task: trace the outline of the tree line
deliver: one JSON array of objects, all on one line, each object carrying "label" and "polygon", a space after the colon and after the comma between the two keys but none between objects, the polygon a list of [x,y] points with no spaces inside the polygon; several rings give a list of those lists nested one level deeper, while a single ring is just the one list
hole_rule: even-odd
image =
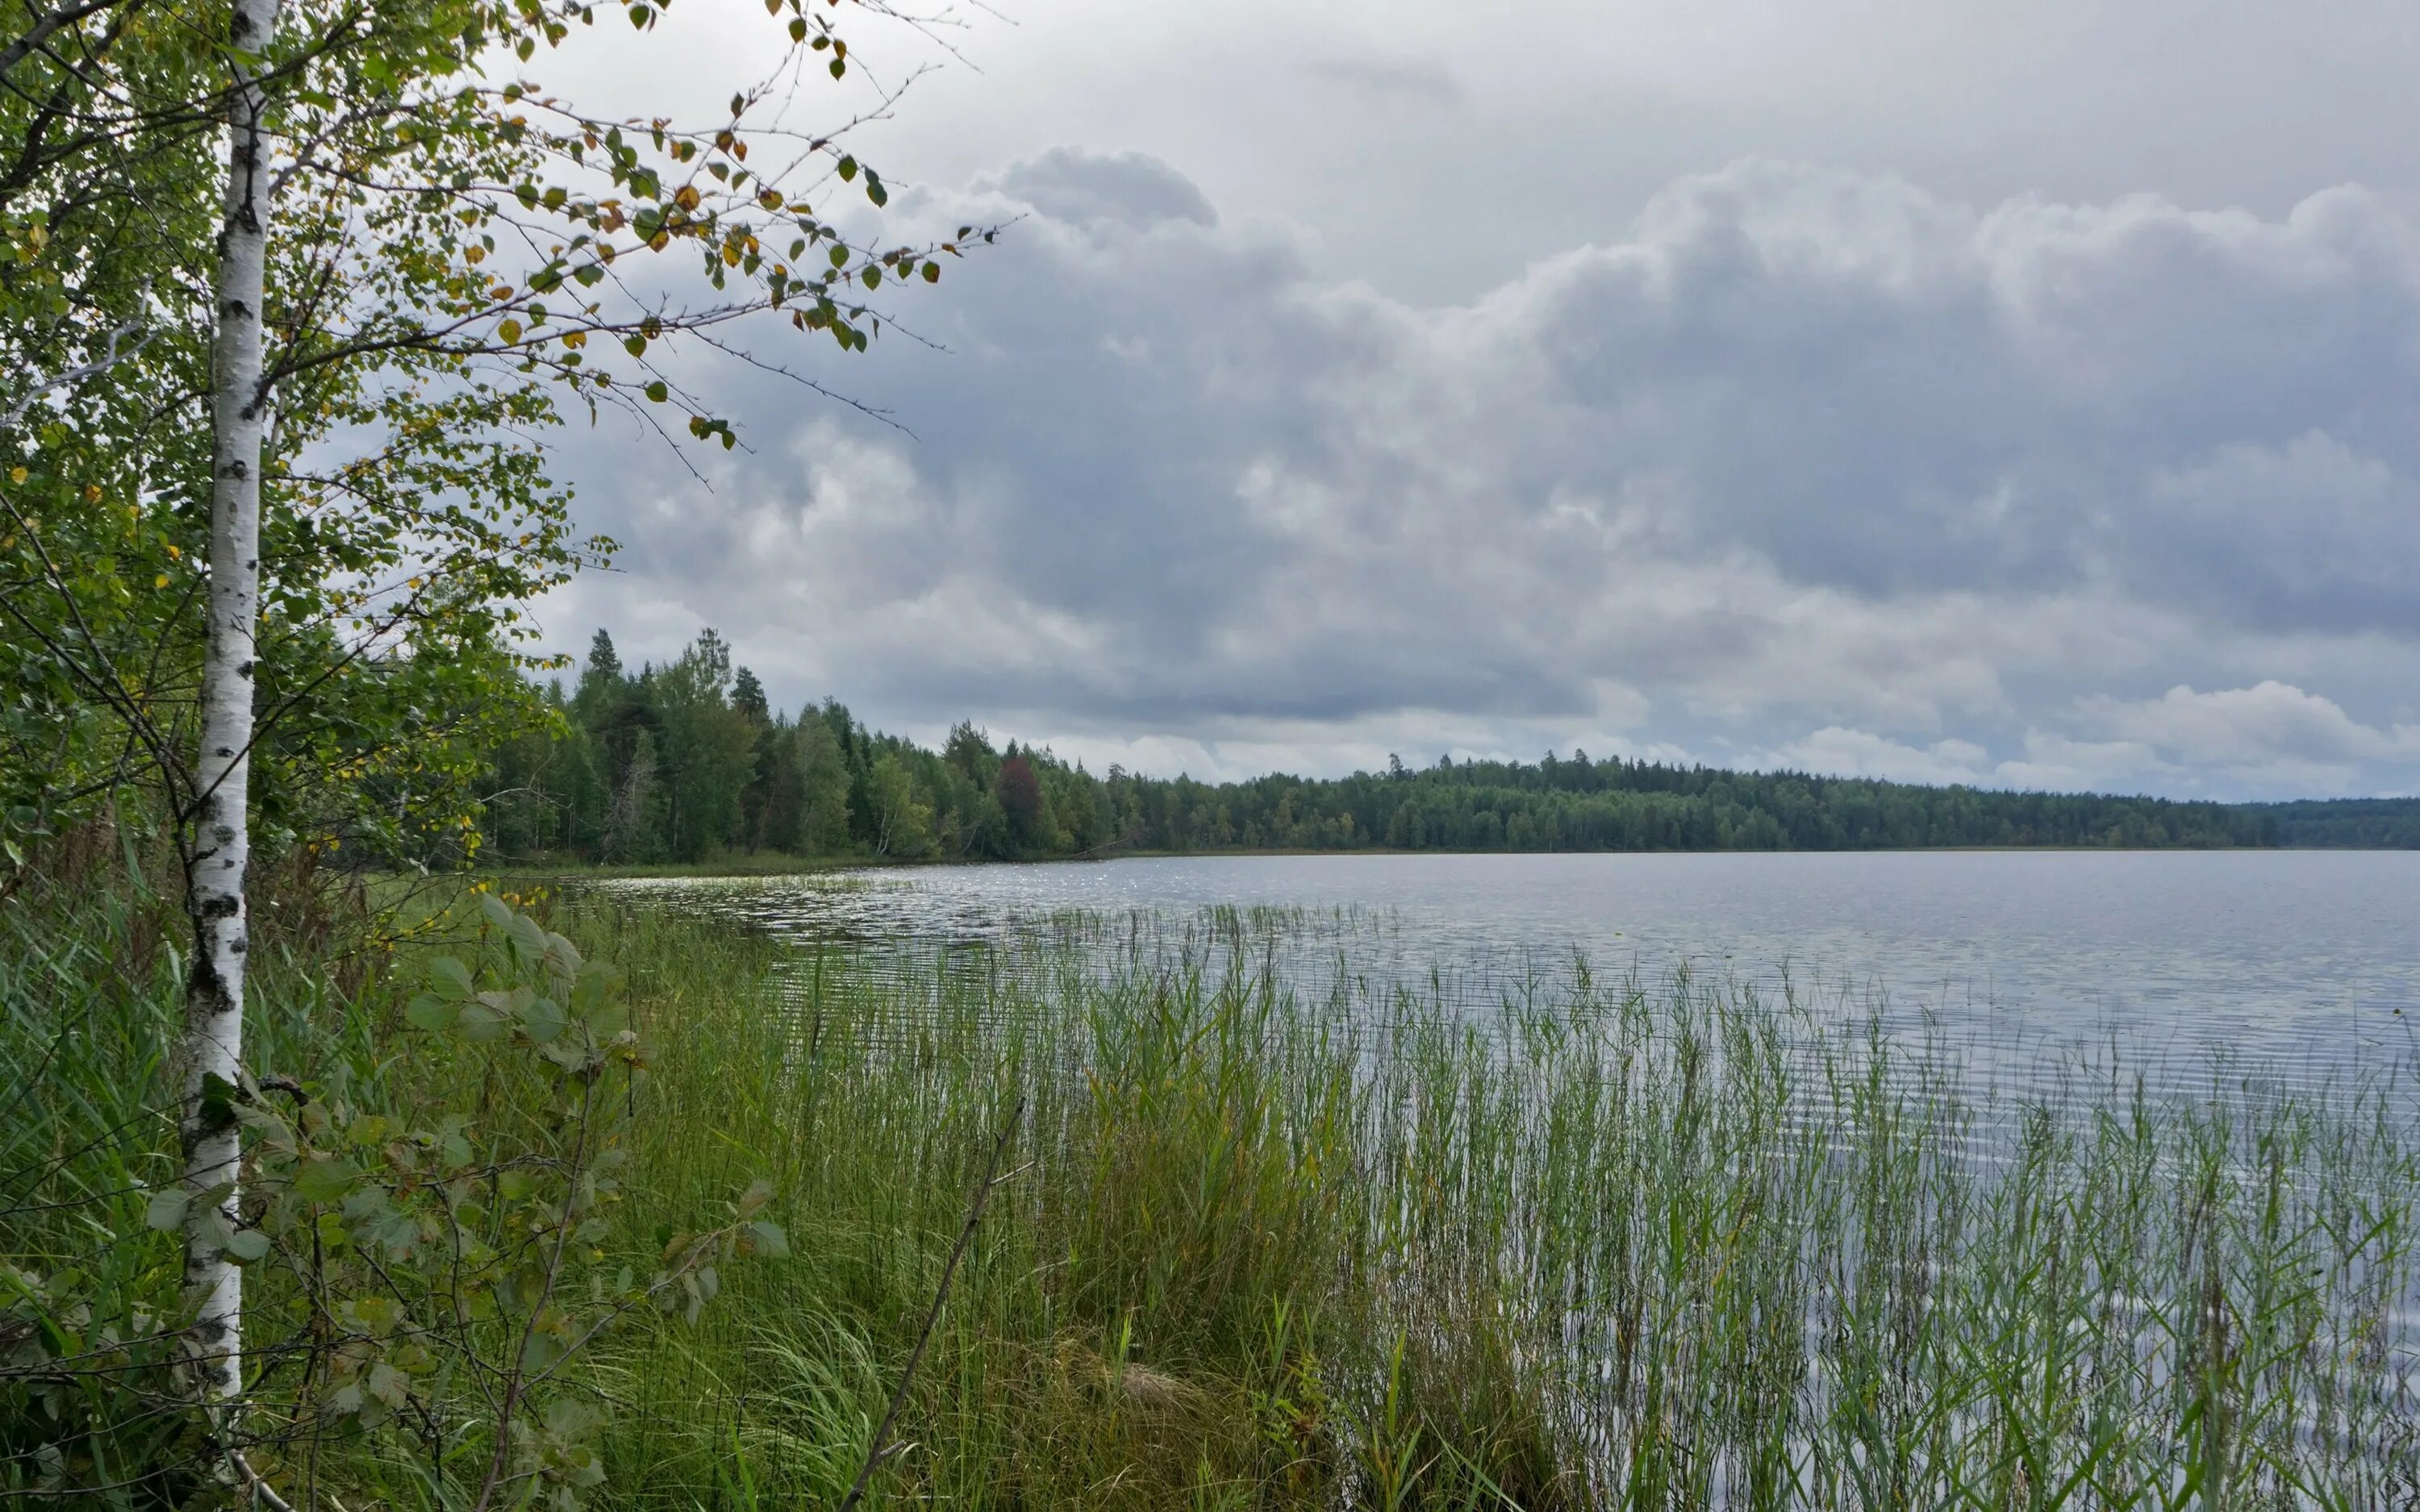
[{"label": "tree line", "polygon": [[939,750],[868,728],[835,700],[789,714],[770,709],[761,682],[710,629],[667,664],[626,668],[606,630],[597,630],[576,685],[550,684],[539,695],[553,718],[497,749],[484,838],[506,856],[610,863],[695,862],[732,853],[898,859],[1021,859],[1146,852],[1419,850],[1512,851],[1835,850],[1963,846],[2222,847],[2276,844],[2277,820],[2255,808],[2145,797],[1993,791],[1553,753],[1535,763],[1452,760],[1325,780],[1275,774],[1225,784],[1087,768],[1037,747],[995,743],[970,722],[955,726]]},{"label": "tree line", "polygon": [[2405,797],[2295,800],[2242,806],[2245,811],[2273,825],[2275,843],[2293,848],[2366,849],[2420,849],[2420,799]]}]

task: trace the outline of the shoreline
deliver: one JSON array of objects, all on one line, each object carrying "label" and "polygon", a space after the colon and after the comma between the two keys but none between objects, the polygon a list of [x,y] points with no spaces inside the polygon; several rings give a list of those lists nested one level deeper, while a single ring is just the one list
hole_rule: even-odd
[{"label": "shoreline", "polygon": [[2254,846],[1947,845],[1828,849],[1713,849],[1516,851],[1438,848],[1221,848],[1214,850],[1124,850],[1106,855],[988,857],[775,856],[721,857],[694,863],[639,863],[627,865],[525,860],[482,866],[475,870],[499,876],[599,879],[776,877],[871,871],[908,871],[939,868],[1092,865],[1128,860],[1315,857],[1392,859],[1433,856],[1625,857],[1730,856],[1810,856],[1947,855],[2411,854],[2420,847],[2288,845]]}]

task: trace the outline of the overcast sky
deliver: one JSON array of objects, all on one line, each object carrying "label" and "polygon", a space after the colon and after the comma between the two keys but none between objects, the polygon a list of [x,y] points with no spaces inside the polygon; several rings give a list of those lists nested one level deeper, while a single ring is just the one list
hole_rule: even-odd
[{"label": "overcast sky", "polygon": [[[910,435],[727,368],[699,379],[741,423],[749,450],[680,461],[610,424],[577,448],[581,522],[624,541],[618,572],[587,577],[545,608],[550,636],[568,651],[608,625],[627,660],[663,656],[712,624],[786,706],[835,694],[876,725],[930,737],[962,717],[1089,762],[1214,778],[1559,749],[2001,785],[2252,796],[2420,792],[2420,8],[2404,0],[1561,3],[1471,5],[1012,0],[861,144],[892,186],[893,232],[1016,218],[997,246],[902,308],[945,352],[886,336],[866,358],[808,349],[817,378],[894,412]],[[736,0],[692,0],[657,38],[612,42],[579,67],[604,90],[644,72],[723,99],[765,18]],[[895,71],[932,49],[861,30],[854,55]]]}]

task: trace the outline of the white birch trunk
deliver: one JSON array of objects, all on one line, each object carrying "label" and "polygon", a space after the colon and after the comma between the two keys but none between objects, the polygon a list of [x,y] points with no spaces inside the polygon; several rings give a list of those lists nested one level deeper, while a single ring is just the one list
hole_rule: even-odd
[{"label": "white birch trunk", "polygon": [[[244,887],[248,856],[248,752],[253,732],[260,516],[260,477],[266,399],[261,390],[263,295],[267,241],[268,139],[260,127],[265,98],[254,67],[238,60],[229,115],[229,167],[214,289],[211,391],[213,433],[208,640],[201,691],[202,721],[186,903],[195,937],[179,1061],[185,1189],[192,1198],[186,1219],[188,1294],[199,1306],[187,1349],[206,1407],[232,1407],[242,1398],[240,1273],[221,1248],[236,1222],[239,1136],[230,1097],[240,1081],[244,977],[248,942]],[[232,47],[255,54],[268,48],[279,0],[231,0]]]}]

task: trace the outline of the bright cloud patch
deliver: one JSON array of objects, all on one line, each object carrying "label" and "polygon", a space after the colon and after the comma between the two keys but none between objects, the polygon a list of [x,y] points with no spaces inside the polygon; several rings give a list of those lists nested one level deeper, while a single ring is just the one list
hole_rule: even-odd
[{"label": "bright cloud patch", "polygon": [[2360,723],[2334,701],[2273,679],[2249,687],[2204,693],[2180,685],[2155,700],[2128,704],[2103,699],[2087,702],[2086,713],[2114,733],[2154,749],[2169,764],[2190,769],[2214,769],[2250,778],[2300,782],[2331,790],[2344,788],[2367,765],[2399,764],[2420,757],[2420,727],[2403,723],[2385,730]]},{"label": "bright cloud patch", "polygon": [[1977,783],[1989,767],[1984,748],[1964,740],[1943,740],[1922,749],[1866,732],[1829,725],[1782,748],[1758,765],[1891,780],[1936,784]]}]

